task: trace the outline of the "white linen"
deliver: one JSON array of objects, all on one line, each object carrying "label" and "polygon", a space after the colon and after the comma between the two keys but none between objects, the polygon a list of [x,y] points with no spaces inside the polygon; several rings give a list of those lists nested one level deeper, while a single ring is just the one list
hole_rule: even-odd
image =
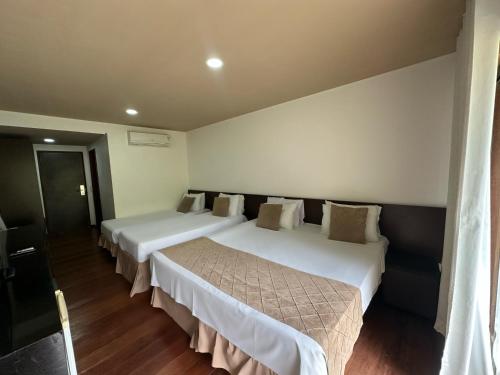
[{"label": "white linen", "polygon": [[121,232],[118,237],[118,242],[120,249],[127,252],[139,262],[146,261],[151,253],[160,249],[193,239],[211,234],[246,221],[246,217],[242,215],[227,217],[221,217],[215,216],[210,212],[197,215],[188,215],[171,220],[156,221],[141,225],[138,225]]},{"label": "white linen", "polygon": [[328,236],[330,232],[330,223],[331,205],[342,207],[363,208],[367,208],[368,210],[366,219],[365,232],[365,237],[367,242],[376,242],[380,240],[379,219],[382,207],[377,205],[347,205],[334,203],[329,201],[325,201],[325,204],[322,205],[323,212],[322,223],[322,232]]},{"label": "white linen", "polygon": [[146,214],[127,217],[102,221],[101,226],[101,233],[107,240],[112,242],[116,244],[118,243],[118,236],[120,232],[129,227],[140,224],[144,224],[152,222],[159,220],[163,220],[177,217],[181,217],[186,214],[178,212],[174,210],[164,210],[160,211]]},{"label": "white linen", "polygon": [[[188,307],[197,318],[212,327],[243,351],[279,374],[328,374],[323,350],[319,344],[308,336],[252,308],[219,290],[209,283],[185,269],[158,252],[151,255],[151,285],[160,287],[176,301]],[[320,233],[320,225],[305,224],[294,230],[273,231],[256,227],[254,221],[250,221],[208,237],[217,242],[305,272],[345,282],[358,287],[361,291],[363,311],[365,311],[379,284],[384,270],[384,258],[388,243],[385,238],[376,243],[356,244],[328,240],[326,236]]]}]

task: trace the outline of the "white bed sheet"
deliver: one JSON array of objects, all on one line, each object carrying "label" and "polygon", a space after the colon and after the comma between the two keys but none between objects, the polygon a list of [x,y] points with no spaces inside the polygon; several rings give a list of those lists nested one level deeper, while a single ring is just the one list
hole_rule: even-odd
[{"label": "white bed sheet", "polygon": [[[173,262],[159,252],[151,256],[151,285],[160,287],[179,303],[188,307],[196,317],[213,328],[242,350],[279,374],[327,374],[324,352],[318,343],[306,335],[252,308],[219,290],[209,283]],[[384,237],[380,242],[362,245],[329,240],[325,235],[320,233],[320,225],[305,224],[294,230],[273,231],[256,227],[254,221],[250,221],[208,237],[217,242],[305,272],[345,282],[358,287],[361,292],[363,311],[365,311],[377,289],[384,271],[384,260],[388,242]]]},{"label": "white bed sheet", "polygon": [[205,213],[209,210],[204,210],[196,212],[181,213],[174,210],[164,210],[146,214],[114,219],[106,220],[102,221],[101,226],[101,234],[109,241],[116,244],[118,243],[118,236],[120,232],[132,226],[137,225],[146,224],[157,221],[180,217],[187,215],[193,215]]},{"label": "white bed sheet", "polygon": [[155,221],[145,224],[138,225],[128,228],[120,233],[118,237],[118,243],[121,250],[125,251],[131,255],[139,262],[143,262],[149,259],[150,254],[166,247],[197,238],[209,235],[244,222],[247,218],[243,215],[227,217],[221,217],[215,216],[210,212],[206,213],[197,215],[185,215],[172,220]]}]

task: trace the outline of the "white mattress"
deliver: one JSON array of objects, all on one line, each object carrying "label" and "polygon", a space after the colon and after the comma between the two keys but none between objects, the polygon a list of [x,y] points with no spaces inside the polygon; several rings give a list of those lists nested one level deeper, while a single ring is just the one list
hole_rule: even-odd
[{"label": "white mattress", "polygon": [[[213,328],[242,350],[279,374],[327,374],[324,352],[317,342],[289,326],[269,317],[226,294],[199,277],[170,260],[161,253],[154,253],[151,258],[152,285],[160,287],[179,303],[188,307],[196,317]],[[305,224],[294,230],[273,231],[256,227],[254,220],[208,237],[220,243],[305,272],[345,282],[358,287],[361,291],[363,310],[364,312],[377,289],[384,271],[384,260],[388,242],[384,237],[380,242],[362,245],[329,240],[325,235],[320,233],[320,225]]]},{"label": "white mattress", "polygon": [[118,242],[120,249],[127,252],[131,255],[139,262],[143,262],[149,259],[150,254],[163,248],[200,237],[206,236],[216,232],[236,225],[246,221],[246,217],[243,215],[228,217],[219,217],[215,216],[210,212],[197,215],[184,215],[174,219],[153,221],[145,224],[137,225],[130,227],[123,231],[118,236]]},{"label": "white mattress", "polygon": [[101,226],[101,234],[109,241],[116,244],[118,243],[118,236],[120,232],[129,227],[136,225],[151,223],[151,222],[165,220],[178,217],[181,217],[185,215],[193,215],[208,212],[205,210],[198,212],[181,213],[174,210],[164,210],[156,212],[121,218],[102,221]]}]

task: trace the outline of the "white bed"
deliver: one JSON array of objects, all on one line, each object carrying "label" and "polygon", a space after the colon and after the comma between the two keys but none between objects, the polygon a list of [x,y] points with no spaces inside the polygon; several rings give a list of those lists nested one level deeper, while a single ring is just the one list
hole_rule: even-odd
[{"label": "white bed", "polygon": [[[177,302],[187,307],[195,317],[215,330],[240,349],[279,374],[327,374],[325,355],[320,345],[314,340],[291,327],[271,318],[226,294],[209,283],[175,263],[161,253],[153,253],[150,260],[152,286],[159,287]],[[388,241],[384,238],[379,242],[362,245],[329,240],[325,235],[320,233],[320,225],[305,224],[294,230],[273,231],[256,227],[254,220],[208,237],[221,244],[309,273],[348,283],[359,288],[361,292],[363,311],[367,308],[380,283]]]},{"label": "white bed", "polygon": [[163,248],[211,234],[247,221],[244,215],[225,217],[214,216],[211,212],[208,212],[197,215],[186,215],[175,219],[177,220],[159,220],[127,228],[127,230],[120,232],[118,236],[118,244],[120,249],[126,252],[130,255],[138,262],[143,262],[149,259],[150,254]]},{"label": "white bed", "polygon": [[114,244],[118,244],[118,236],[125,229],[136,225],[147,224],[157,221],[161,221],[186,216],[194,215],[207,212],[208,210],[199,211],[195,212],[181,213],[174,210],[164,210],[146,214],[127,217],[102,221],[101,226],[101,233],[107,241],[111,242]]}]

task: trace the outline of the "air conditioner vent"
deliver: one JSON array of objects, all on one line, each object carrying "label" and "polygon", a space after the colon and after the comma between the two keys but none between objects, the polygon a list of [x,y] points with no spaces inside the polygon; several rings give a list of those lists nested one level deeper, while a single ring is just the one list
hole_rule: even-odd
[{"label": "air conditioner vent", "polygon": [[155,133],[132,131],[128,131],[128,144],[131,145],[147,146],[162,147],[170,147],[170,135],[165,133]]}]

